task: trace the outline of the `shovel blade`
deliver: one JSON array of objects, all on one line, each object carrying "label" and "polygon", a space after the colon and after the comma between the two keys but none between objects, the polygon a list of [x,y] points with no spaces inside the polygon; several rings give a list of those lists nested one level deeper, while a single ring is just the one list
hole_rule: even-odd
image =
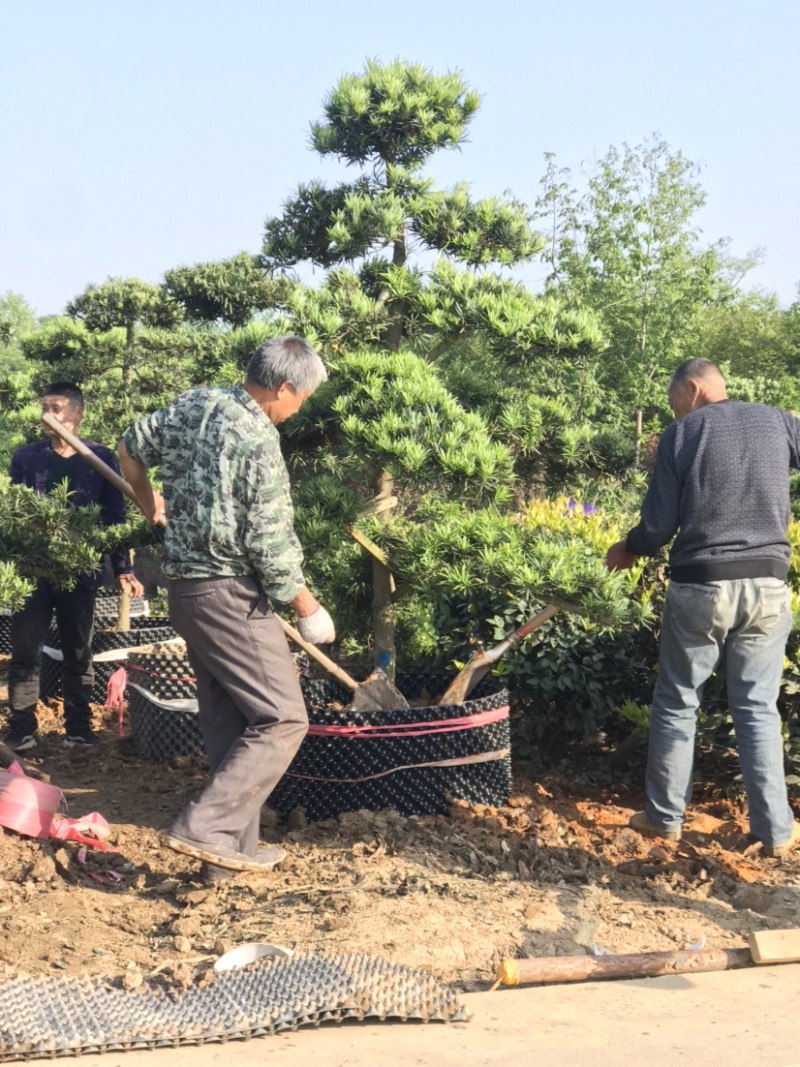
[{"label": "shovel blade", "polygon": [[376,668],[356,689],[353,699],[346,710],[350,711],[391,710],[395,709],[408,710],[409,706],[408,702],[381,668]]}]

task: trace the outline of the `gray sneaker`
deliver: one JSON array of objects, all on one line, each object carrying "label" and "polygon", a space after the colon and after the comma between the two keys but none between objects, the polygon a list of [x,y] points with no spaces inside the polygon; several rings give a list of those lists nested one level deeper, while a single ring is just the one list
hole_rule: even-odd
[{"label": "gray sneaker", "polygon": [[261,850],[253,857],[225,847],[208,842],[195,841],[169,830],[162,836],[162,843],[173,850],[211,865],[234,871],[246,871],[266,873],[284,859],[286,855],[284,849],[276,848]]},{"label": "gray sneaker", "polygon": [[3,744],[13,751],[18,753],[30,750],[38,746],[38,738],[35,729],[31,730],[24,727],[17,726],[12,723],[7,733],[3,738]]},{"label": "gray sneaker", "polygon": [[66,736],[63,745],[69,748],[77,746],[86,747],[91,747],[100,744],[100,739],[94,731],[88,726],[68,727]]},{"label": "gray sneaker", "polygon": [[[207,885],[215,885],[229,880],[235,877],[240,871],[227,868],[211,863],[205,862],[200,866],[199,879]],[[258,850],[255,859],[257,863],[261,859],[274,865],[274,853],[282,850],[276,849]]]}]

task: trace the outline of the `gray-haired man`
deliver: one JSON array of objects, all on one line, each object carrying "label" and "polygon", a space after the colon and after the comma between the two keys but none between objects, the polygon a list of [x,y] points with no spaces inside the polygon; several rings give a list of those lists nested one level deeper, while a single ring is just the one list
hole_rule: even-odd
[{"label": "gray-haired man", "polygon": [[[165,508],[168,518],[163,569],[169,580],[170,619],[184,640],[197,680],[200,724],[212,774],[202,794],[185,808],[163,840],[169,847],[204,861],[206,878],[216,880],[233,870],[268,870],[285,856],[281,849],[258,850],[259,810],[289,765],[307,730],[307,715],[286,639],[267,598],[292,604],[298,616],[298,629],[307,640],[318,643],[334,640],[334,623],[304,585],[301,549],[294,532],[288,474],[281,453],[276,425],[292,415],[328,376],[315,350],[300,337],[279,337],[263,343],[249,361],[245,383],[232,389],[192,389],[166,407],[133,423],[119,444],[120,463],[151,525]],[[146,469],[159,464],[165,497],[153,492]]]}]

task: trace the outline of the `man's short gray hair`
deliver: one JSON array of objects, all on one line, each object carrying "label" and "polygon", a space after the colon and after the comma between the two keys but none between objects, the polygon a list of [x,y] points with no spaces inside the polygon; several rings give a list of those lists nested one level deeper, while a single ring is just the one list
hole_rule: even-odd
[{"label": "man's short gray hair", "polygon": [[311,393],[329,376],[321,359],[313,347],[303,338],[296,336],[279,336],[264,341],[250,358],[247,368],[246,381],[269,390],[277,389],[288,381],[297,393]]},{"label": "man's short gray hair", "polygon": [[695,357],[685,361],[675,370],[670,379],[669,386],[676,385],[684,385],[692,379],[706,379],[716,377],[723,377],[716,364],[710,360],[700,357]]}]

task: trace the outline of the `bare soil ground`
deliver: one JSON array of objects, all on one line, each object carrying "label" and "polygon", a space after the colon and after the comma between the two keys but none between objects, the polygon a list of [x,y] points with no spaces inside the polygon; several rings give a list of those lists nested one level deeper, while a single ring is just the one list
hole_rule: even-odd
[{"label": "bare soil ground", "polygon": [[308,826],[299,811],[282,827],[267,808],[263,817],[263,841],[282,844],[289,854],[281,866],[266,876],[241,875],[212,889],[196,882],[197,864],[160,846],[158,834],[204,781],[204,761],[178,760],[172,765],[151,764],[123,754],[109,715],[98,707],[95,719],[104,741],[96,751],[64,750],[59,704],[39,708],[43,743],[28,755],[66,794],[71,816],[97,810],[109,820],[118,853],[89,850],[81,863],[78,844],[37,841],[0,828],[0,974],[112,974],[134,985],[156,972],[186,985],[221,952],[248,941],[266,941],[309,951],[369,952],[425,969],[466,989],[484,988],[500,958],[584,953],[599,948],[617,953],[682,948],[706,939],[707,947],[741,947],[751,930],[795,926],[800,905],[800,855],[781,861],[764,859],[745,835],[747,822],[740,805],[709,786],[692,810],[688,833],[679,845],[643,839],[625,825],[643,799],[636,781],[597,785],[586,774],[553,776],[534,783],[520,778],[505,808],[452,808],[450,816],[404,818],[391,811],[354,813]]}]

